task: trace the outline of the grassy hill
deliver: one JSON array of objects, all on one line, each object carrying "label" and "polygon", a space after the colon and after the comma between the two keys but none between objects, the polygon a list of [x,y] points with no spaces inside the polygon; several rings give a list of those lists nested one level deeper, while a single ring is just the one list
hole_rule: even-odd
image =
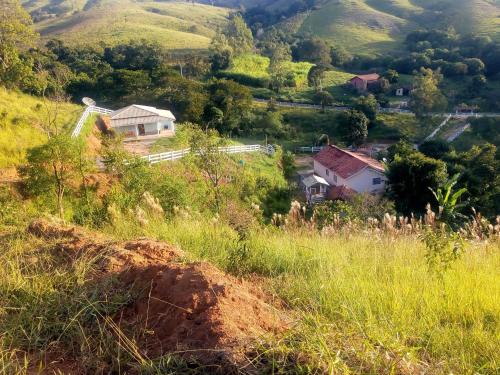
[{"label": "grassy hill", "polygon": [[[0,169],[14,167],[23,162],[28,148],[36,146],[42,143],[46,140],[45,134],[43,133],[40,125],[46,117],[46,106],[52,107],[54,105],[49,102],[44,102],[38,98],[0,88]],[[72,127],[82,112],[81,107],[73,104],[63,104],[60,108],[58,119],[61,124],[67,125],[68,129]]]},{"label": "grassy hill", "polygon": [[[494,38],[500,38],[500,3],[496,0],[317,0],[312,8],[306,12],[287,14],[287,19],[278,23],[288,31],[319,36],[333,43],[341,45],[355,53],[382,53],[388,50],[395,50],[402,39],[410,31],[424,27],[431,28],[453,26],[460,33],[476,32],[482,34],[489,35]],[[253,0],[223,1],[219,4],[238,6],[242,4],[249,9],[253,6],[263,9],[272,14],[283,13],[289,13],[290,2],[280,0],[276,1],[262,0],[256,4]]]},{"label": "grassy hill", "polygon": [[166,48],[176,50],[198,50],[207,48],[217,28],[224,23],[229,11],[228,9],[199,4],[177,1],[158,2],[154,1],[118,0],[59,1],[51,0],[24,0],[23,5],[30,12],[36,23],[36,27],[44,39],[59,38],[71,44],[97,44],[101,42],[112,44],[143,38],[156,41]]}]

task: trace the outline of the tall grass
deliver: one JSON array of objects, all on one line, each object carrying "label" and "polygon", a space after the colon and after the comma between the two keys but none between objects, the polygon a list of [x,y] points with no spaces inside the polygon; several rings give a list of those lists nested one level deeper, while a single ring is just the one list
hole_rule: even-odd
[{"label": "tall grass", "polygon": [[[14,91],[8,90],[0,87],[0,168],[5,168],[17,166],[21,164],[25,161],[26,151],[28,148],[37,146],[46,141],[46,137],[41,128],[41,124],[47,119],[47,107],[53,106],[48,102],[44,103],[41,99]],[[83,111],[80,106],[69,104],[64,104],[60,106],[58,119],[60,125],[68,129],[72,128]]]},{"label": "tall grass", "polygon": [[470,244],[465,255],[441,279],[430,275],[424,256],[425,247],[418,238],[410,236],[392,236],[358,232],[326,235],[308,231],[267,229],[252,230],[243,243],[232,229],[216,220],[204,220],[194,217],[156,223],[143,228],[125,220],[107,229],[111,233],[124,237],[146,235],[170,242],[186,250],[191,258],[207,260],[232,273],[262,276],[267,289],[282,298],[288,306],[303,317],[298,325],[269,352],[281,359],[278,365],[283,366],[290,350],[309,351],[310,360],[329,370],[380,373],[402,372],[403,367],[417,371],[468,373],[496,373],[500,364],[499,346],[500,294],[500,282],[499,278],[500,256],[498,244]]}]

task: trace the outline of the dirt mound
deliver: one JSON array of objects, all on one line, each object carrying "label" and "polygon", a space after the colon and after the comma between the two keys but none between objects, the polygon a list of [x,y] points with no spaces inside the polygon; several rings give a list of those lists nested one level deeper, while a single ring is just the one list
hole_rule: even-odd
[{"label": "dirt mound", "polygon": [[225,274],[208,263],[179,263],[183,256],[183,252],[165,243],[145,239],[126,242],[98,242],[79,228],[58,226],[41,221],[30,224],[29,231],[38,236],[63,239],[58,248],[74,254],[82,254],[82,250],[106,253],[95,281],[106,275],[116,277],[126,290],[132,291],[135,299],[113,318],[122,326],[133,332],[139,349],[146,357],[153,359],[172,352],[186,360],[206,365],[217,365],[224,373],[245,363],[245,355],[250,345],[263,336],[284,329],[283,314],[264,301],[266,296],[254,286]]},{"label": "dirt mound", "polygon": [[123,312],[123,318],[127,323],[143,327],[152,334],[144,337],[139,344],[149,358],[155,358],[165,353],[174,352],[183,356],[192,357],[197,361],[207,364],[218,362],[235,363],[242,363],[247,346],[260,337],[277,330],[282,326],[280,315],[247,285],[221,272],[209,264],[199,263],[186,265],[172,263],[165,266],[152,266],[144,268],[132,269],[123,273],[120,278],[126,283],[142,290],[140,298]]}]

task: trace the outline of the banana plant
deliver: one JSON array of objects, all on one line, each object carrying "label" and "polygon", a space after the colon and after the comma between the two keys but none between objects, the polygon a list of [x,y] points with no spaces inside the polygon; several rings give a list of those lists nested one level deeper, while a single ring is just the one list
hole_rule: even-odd
[{"label": "banana plant", "polygon": [[456,174],[444,184],[444,186],[439,188],[435,191],[431,188],[429,188],[433,194],[439,206],[439,212],[438,219],[452,226],[454,226],[459,220],[467,218],[466,216],[458,212],[457,210],[465,206],[465,202],[459,203],[459,199],[467,192],[467,188],[462,188],[454,192],[454,188],[460,178],[460,174]]}]

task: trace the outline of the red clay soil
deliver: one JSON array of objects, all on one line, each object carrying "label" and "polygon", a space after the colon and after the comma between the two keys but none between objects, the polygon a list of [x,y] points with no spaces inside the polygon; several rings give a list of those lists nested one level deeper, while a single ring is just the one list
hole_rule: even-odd
[{"label": "red clay soil", "polygon": [[38,221],[31,224],[29,231],[39,236],[54,238],[66,237],[65,242],[59,247],[65,251],[81,254],[82,248],[92,251],[109,251],[95,280],[106,275],[116,275],[124,287],[133,290],[137,298],[113,318],[122,326],[126,325],[134,330],[139,349],[145,357],[153,359],[169,353],[174,353],[185,359],[192,360],[204,365],[233,366],[239,367],[245,364],[245,354],[251,345],[264,336],[281,331],[285,327],[283,314],[265,302],[265,295],[254,286],[227,275],[208,263],[180,263],[179,259],[183,257],[183,252],[165,243],[147,240],[104,244],[88,236],[80,229],[57,226]]}]

